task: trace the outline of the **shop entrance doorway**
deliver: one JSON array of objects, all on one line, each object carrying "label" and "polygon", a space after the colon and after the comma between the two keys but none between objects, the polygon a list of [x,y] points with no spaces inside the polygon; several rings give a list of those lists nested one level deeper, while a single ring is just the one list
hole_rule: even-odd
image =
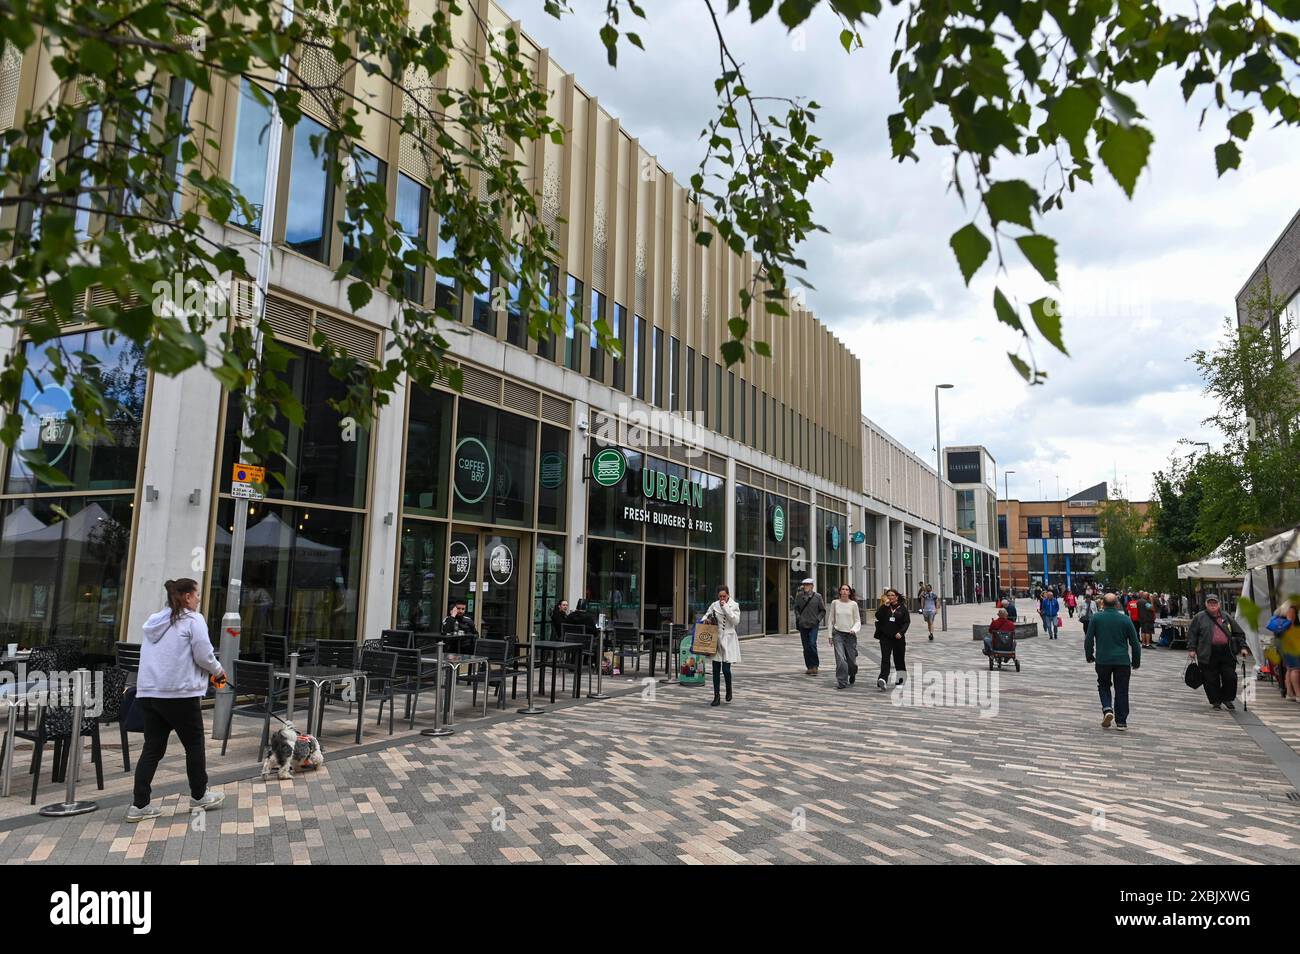
[{"label": "shop entrance doorway", "polygon": [[645,546],[642,627],[649,630],[658,630],[668,623],[683,621],[679,618],[678,593],[684,589],[679,580],[684,568],[683,551],[670,547]]},{"label": "shop entrance doorway", "polygon": [[468,611],[482,635],[493,638],[518,637],[520,579],[529,579],[529,560],[520,535],[466,529],[453,532],[449,549],[448,568],[448,590],[449,602],[465,598]]},{"label": "shop entrance doorway", "polygon": [[786,633],[788,620],[786,588],[786,581],[789,575],[786,560],[767,559],[765,563],[765,633],[775,635]]}]

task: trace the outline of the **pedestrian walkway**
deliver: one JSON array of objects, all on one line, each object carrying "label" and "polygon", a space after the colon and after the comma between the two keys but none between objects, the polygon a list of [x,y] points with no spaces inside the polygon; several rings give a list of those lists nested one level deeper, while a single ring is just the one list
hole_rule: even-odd
[{"label": "pedestrian walkway", "polygon": [[[161,863],[677,862],[1300,863],[1300,804],[1285,773],[1228,712],[1214,712],[1180,680],[1185,654],[1152,649],[1134,679],[1130,733],[1101,729],[1093,669],[1083,661],[1080,624],[1068,619],[1059,641],[1023,640],[1022,670],[990,675],[969,626],[990,616],[989,604],[950,610],[950,631],[927,643],[923,627],[909,639],[908,662],[914,685],[902,694],[875,689],[876,644],[865,636],[858,684],[835,692],[833,673],[805,676],[798,636],[745,641],[733,703],[711,710],[709,688],[647,685],[602,702],[569,704],[533,718],[506,718],[437,740],[422,738],[328,761],[320,771],[286,782],[247,779],[226,785],[227,807],[194,821],[183,808],[183,792],[165,797],[163,818],[135,826],[124,823],[125,797],[79,819],[0,822],[0,862]],[[935,685],[973,686],[961,701]]]}]

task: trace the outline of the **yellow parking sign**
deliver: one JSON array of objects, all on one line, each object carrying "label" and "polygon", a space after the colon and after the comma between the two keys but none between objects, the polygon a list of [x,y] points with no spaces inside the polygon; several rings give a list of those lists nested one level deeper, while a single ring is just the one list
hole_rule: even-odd
[{"label": "yellow parking sign", "polygon": [[233,483],[242,483],[261,484],[265,482],[265,467],[238,463],[233,466],[232,479]]}]

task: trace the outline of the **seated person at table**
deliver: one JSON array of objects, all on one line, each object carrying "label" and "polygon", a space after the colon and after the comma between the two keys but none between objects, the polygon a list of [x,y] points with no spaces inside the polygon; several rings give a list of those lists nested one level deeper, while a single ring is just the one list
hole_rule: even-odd
[{"label": "seated person at table", "polygon": [[580,600],[575,610],[567,616],[565,624],[569,626],[581,626],[590,635],[595,635],[597,631],[596,626],[597,620],[595,615],[589,610],[586,600]]},{"label": "seated person at table", "polygon": [[570,616],[569,609],[569,605],[567,600],[561,600],[556,606],[550,617],[553,631],[552,637],[555,641],[559,641],[563,640],[564,636],[563,628]]},{"label": "seated person at table", "polygon": [[985,655],[991,654],[994,633],[1007,633],[1014,637],[1016,625],[1009,617],[1006,609],[999,609],[997,615],[989,625],[989,632],[984,638]]},{"label": "seated person at table", "polygon": [[461,598],[453,603],[449,615],[445,617],[442,624],[441,633],[444,637],[455,639],[458,643],[463,639],[478,636],[477,630],[471,616],[467,612],[467,602]]}]

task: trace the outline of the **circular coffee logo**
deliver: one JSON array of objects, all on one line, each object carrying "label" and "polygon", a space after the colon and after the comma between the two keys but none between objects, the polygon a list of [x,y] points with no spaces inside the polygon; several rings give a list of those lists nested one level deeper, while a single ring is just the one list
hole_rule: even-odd
[{"label": "circular coffee logo", "polygon": [[514,557],[509,548],[503,544],[499,544],[491,550],[489,561],[489,573],[494,583],[501,585],[508,583],[513,576],[514,568]]},{"label": "circular coffee logo", "polygon": [[598,452],[592,460],[592,478],[599,484],[606,487],[614,486],[623,480],[626,470],[626,461],[622,451],[615,449],[607,449]]},{"label": "circular coffee logo", "polygon": [[773,512],[772,521],[772,529],[774,540],[779,543],[783,541],[785,534],[785,511],[780,505],[776,505]]},{"label": "circular coffee logo", "polygon": [[460,541],[453,541],[450,548],[449,561],[449,582],[453,584],[460,584],[466,581],[470,573],[470,552],[466,544]]},{"label": "circular coffee logo", "polygon": [[454,483],[456,495],[465,503],[472,504],[480,502],[486,495],[492,484],[492,464],[490,456],[484,444],[476,438],[468,437],[458,442],[455,454],[455,468]]}]

